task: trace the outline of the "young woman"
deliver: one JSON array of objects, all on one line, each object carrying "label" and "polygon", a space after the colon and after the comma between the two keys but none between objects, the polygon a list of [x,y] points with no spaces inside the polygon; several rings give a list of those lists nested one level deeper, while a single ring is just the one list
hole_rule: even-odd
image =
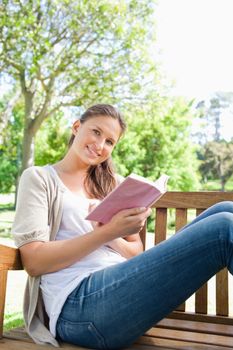
[{"label": "young woman", "polygon": [[227,266],[233,272],[233,202],[223,202],[208,209],[170,239],[144,252],[141,244],[139,233],[151,211],[146,208],[135,208],[122,211],[115,215],[110,222],[104,225],[93,224],[85,219],[89,211],[116,186],[120,180],[114,172],[111,163],[111,153],[125,129],[125,124],[120,113],[112,105],[96,105],[91,107],[73,124],[72,133],[68,151],[64,158],[54,165],[27,168],[21,176],[13,232],[16,244],[20,249],[22,260],[29,277],[25,293],[24,316],[27,330],[36,343],[50,343],[58,347],[58,340],[96,349],[117,349],[127,347],[155,323],[164,317],[184,301],[220,269]]}]

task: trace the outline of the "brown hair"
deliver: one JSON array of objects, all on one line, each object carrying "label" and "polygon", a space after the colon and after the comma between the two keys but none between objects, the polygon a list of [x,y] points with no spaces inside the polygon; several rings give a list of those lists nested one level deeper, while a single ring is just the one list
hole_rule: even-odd
[{"label": "brown hair", "polygon": [[[101,163],[97,165],[89,167],[84,183],[85,188],[87,192],[91,197],[95,198],[102,199],[110,192],[115,188],[116,184],[116,180],[114,172],[114,168],[111,157]],[[89,108],[82,114],[80,118],[80,122],[83,123],[92,117],[101,116],[105,116],[113,118],[118,120],[122,130],[121,136],[126,129],[126,124],[121,113],[117,109],[111,105],[105,104],[98,104]],[[69,143],[69,148],[72,144],[76,135],[72,134]]]}]

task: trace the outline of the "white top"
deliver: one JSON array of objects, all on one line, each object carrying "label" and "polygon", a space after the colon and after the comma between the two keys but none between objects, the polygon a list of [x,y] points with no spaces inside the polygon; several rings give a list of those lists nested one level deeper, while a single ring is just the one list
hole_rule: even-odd
[{"label": "white top", "polygon": [[[50,320],[49,324],[51,333],[56,337],[56,323],[62,308],[68,296],[80,283],[87,276],[96,271],[111,265],[125,261],[126,259],[117,252],[105,245],[104,245],[80,260],[66,268],[56,272],[46,274],[41,276],[41,282],[40,286],[46,310]],[[88,232],[93,231],[93,228],[90,221],[86,220],[85,219],[89,211],[89,206],[93,203],[94,199],[89,199],[83,196],[74,194],[64,185],[53,167],[50,166],[56,178],[65,189],[64,196],[63,211],[61,223],[59,230],[56,236],[56,240],[61,240],[68,239],[83,235]],[[53,298],[55,294],[57,298]]]}]

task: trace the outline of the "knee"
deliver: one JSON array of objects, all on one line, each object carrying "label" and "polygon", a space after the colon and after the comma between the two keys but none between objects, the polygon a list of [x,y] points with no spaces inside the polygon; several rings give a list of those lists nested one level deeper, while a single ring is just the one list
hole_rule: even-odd
[{"label": "knee", "polygon": [[215,208],[216,212],[222,212],[233,213],[233,201],[224,201],[216,203],[213,207]]},{"label": "knee", "polygon": [[222,234],[224,234],[228,235],[228,233],[231,233],[233,236],[233,213],[224,211],[226,212],[217,213],[215,217],[216,217],[217,221],[215,222],[218,227],[219,225],[219,229]]}]

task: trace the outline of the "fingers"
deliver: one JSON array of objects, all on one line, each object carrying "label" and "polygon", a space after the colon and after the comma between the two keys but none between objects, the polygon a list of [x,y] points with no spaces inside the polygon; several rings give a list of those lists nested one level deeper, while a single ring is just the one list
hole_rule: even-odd
[{"label": "fingers", "polygon": [[145,211],[139,214],[139,218],[142,218],[140,219],[145,221],[148,216],[150,216],[152,211],[151,208],[147,208]]},{"label": "fingers", "polygon": [[139,232],[141,230],[144,225],[147,218],[151,213],[151,209],[143,207],[144,208],[134,208],[123,210],[114,215],[114,216],[111,220],[110,226],[111,224],[113,227],[113,232],[116,228],[117,233],[121,232],[122,235],[127,235]]},{"label": "fingers", "polygon": [[150,215],[152,210],[149,208],[143,211],[133,215],[129,215],[126,217],[124,218],[128,221],[126,222],[131,222],[132,224],[137,225],[140,230],[144,225],[148,216]]},{"label": "fingers", "polygon": [[131,216],[140,214],[144,213],[148,213],[149,216],[151,212],[151,209],[149,208],[144,207],[140,207],[138,208],[132,208],[123,210],[119,213],[123,214],[123,216]]}]

